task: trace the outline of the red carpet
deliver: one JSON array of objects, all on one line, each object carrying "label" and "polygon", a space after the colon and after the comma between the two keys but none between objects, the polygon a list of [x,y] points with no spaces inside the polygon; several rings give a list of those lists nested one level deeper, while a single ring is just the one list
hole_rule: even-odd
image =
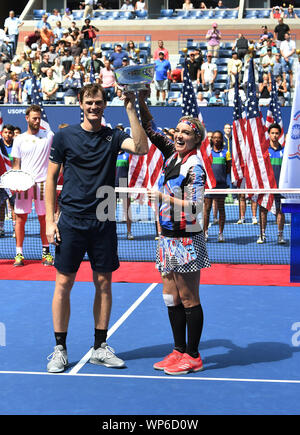
[{"label": "red carpet", "polygon": [[[201,284],[228,285],[246,285],[255,286],[259,285],[270,286],[300,286],[300,284],[290,284],[290,267],[287,265],[247,265],[215,264],[209,269],[204,269],[201,274]],[[14,268],[12,260],[0,260],[0,279],[5,280],[22,280],[45,281],[54,281],[56,272],[54,267],[43,267],[40,262],[34,261],[28,261],[24,267]],[[160,276],[155,267],[154,263],[143,262],[139,263],[123,262],[117,271],[113,273],[113,282],[123,282],[144,283],[161,282]],[[92,275],[89,262],[85,261],[81,265],[76,278],[77,281],[92,281]]]}]

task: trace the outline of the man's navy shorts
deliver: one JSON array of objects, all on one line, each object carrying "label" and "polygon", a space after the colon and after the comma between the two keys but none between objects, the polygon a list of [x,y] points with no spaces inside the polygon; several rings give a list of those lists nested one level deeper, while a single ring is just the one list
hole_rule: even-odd
[{"label": "man's navy shorts", "polygon": [[58,227],[61,239],[61,243],[56,248],[54,265],[57,270],[63,273],[73,273],[77,272],[86,252],[93,270],[100,273],[109,273],[119,268],[119,262],[117,252],[117,245],[116,222],[112,221],[101,222],[95,219],[80,218],[74,217],[61,213],[58,223]]}]

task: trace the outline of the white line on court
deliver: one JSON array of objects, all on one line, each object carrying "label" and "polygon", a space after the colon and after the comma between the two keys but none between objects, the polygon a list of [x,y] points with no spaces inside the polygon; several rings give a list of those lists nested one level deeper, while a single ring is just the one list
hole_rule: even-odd
[{"label": "white line on court", "polygon": [[[131,306],[108,331],[107,335],[107,339],[115,332],[141,303],[150,293],[158,284],[159,283],[152,283],[145,291]],[[69,372],[65,374],[69,375],[73,375],[77,374],[80,369],[89,361],[91,355],[92,349],[90,349],[83,357]]]},{"label": "white line on court", "polygon": [[110,378],[139,379],[160,380],[175,380],[198,381],[205,381],[228,382],[237,382],[260,383],[266,383],[289,384],[300,384],[300,380],[291,380],[269,379],[262,379],[240,378],[225,378],[203,377],[179,376],[158,376],[136,375],[125,375],[103,374],[79,373],[71,374],[71,372],[65,373],[54,374],[46,372],[37,372],[15,371],[0,371],[0,375],[10,374],[19,375],[43,375],[57,377],[61,376],[65,376],[70,377],[70,375],[76,377],[87,377]]}]

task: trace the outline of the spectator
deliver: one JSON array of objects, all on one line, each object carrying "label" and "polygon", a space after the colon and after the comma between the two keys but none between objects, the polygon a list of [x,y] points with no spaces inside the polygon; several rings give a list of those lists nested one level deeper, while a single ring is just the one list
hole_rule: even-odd
[{"label": "spectator", "polygon": [[232,47],[232,50],[237,52],[238,57],[239,59],[243,59],[248,50],[249,45],[249,41],[248,41],[241,32],[240,34],[239,32],[238,37],[235,41]]},{"label": "spectator", "polygon": [[286,76],[285,69],[283,66],[280,52],[275,54],[275,59],[273,67],[273,73],[275,77],[279,75],[281,75],[285,82],[286,79]]},{"label": "spectator", "polygon": [[121,9],[123,11],[128,11],[132,12],[134,11],[134,7],[131,2],[130,0],[125,0],[125,1],[122,6]]},{"label": "spectator", "polygon": [[212,63],[212,54],[208,52],[207,57],[207,61],[202,64],[201,69],[201,79],[203,90],[213,92],[214,87],[214,83],[217,76],[217,65],[214,63]]},{"label": "spectator", "polygon": [[259,53],[261,64],[262,62],[262,60],[267,54],[268,49],[271,49],[271,54],[275,55],[278,51],[277,47],[274,45],[272,39],[266,39],[263,44],[263,45],[260,50]]},{"label": "spectator", "polygon": [[275,19],[279,19],[284,17],[284,11],[282,7],[276,6],[274,7],[273,8],[271,12],[271,18]]},{"label": "spectator", "polygon": [[68,74],[74,61],[74,57],[70,54],[70,50],[67,46],[61,56],[61,62],[64,68],[66,74]]},{"label": "spectator", "polygon": [[30,70],[30,63],[28,62],[24,64],[23,69],[23,70],[19,76],[19,81],[21,85],[22,91],[22,102],[27,103],[27,95],[28,94],[24,95],[24,86],[27,80],[31,79],[33,75]]},{"label": "spectator", "polygon": [[207,99],[204,98],[203,92],[198,92],[197,97],[197,102],[198,106],[203,107],[208,105],[208,103]]},{"label": "spectator", "polygon": [[165,60],[169,60],[169,54],[168,50],[164,47],[164,42],[161,40],[159,40],[158,43],[158,48],[154,51],[153,55],[153,59],[154,61],[159,59],[159,54],[161,51],[164,52],[164,56]]},{"label": "spectator", "polygon": [[[33,81],[33,77],[31,76],[25,81],[22,90],[22,102],[25,104],[31,104],[32,102],[32,95]],[[39,79],[36,79],[36,82],[37,88],[40,94],[41,94],[41,83]]]},{"label": "spectator", "polygon": [[[235,89],[233,88],[229,88],[231,89],[226,89],[224,90],[224,94],[228,94],[227,95],[228,106],[233,107],[234,105],[235,93]],[[239,88],[239,95],[243,104],[245,104],[247,97],[246,99],[246,95],[242,85]]]},{"label": "spectator", "polygon": [[271,98],[271,90],[272,86],[269,74],[264,73],[263,75],[262,82],[259,83],[259,105],[262,106],[267,106],[270,104]]},{"label": "spectator", "polygon": [[5,88],[6,82],[10,79],[11,69],[11,64],[8,62],[6,62],[3,67],[3,72],[1,72],[0,77],[0,102],[3,103],[5,96]]},{"label": "spectator", "polygon": [[235,82],[237,79],[239,83],[243,64],[241,60],[241,59],[238,58],[238,55],[236,51],[232,51],[232,58],[228,61],[227,68],[229,82],[229,86],[227,87],[234,87]]},{"label": "spectator", "polygon": [[15,126],[14,129],[14,138],[15,138],[22,133],[21,128],[17,126]]},{"label": "spectator", "polygon": [[23,68],[22,67],[20,63],[20,58],[19,56],[15,56],[12,61],[11,66],[11,71],[16,73],[19,77],[19,74],[21,74]]},{"label": "spectator", "polygon": [[285,70],[286,73],[289,73],[289,77],[290,87],[293,87],[293,73],[294,55],[296,52],[296,46],[295,42],[291,38],[290,33],[286,32],[284,36],[284,40],[280,45],[280,51],[282,58],[283,63]]},{"label": "spectator", "polygon": [[65,72],[64,66],[62,64],[61,59],[59,56],[54,60],[54,64],[51,68],[53,72],[53,77],[55,81],[58,85],[62,85],[63,84],[66,73]]},{"label": "spectator", "polygon": [[65,91],[64,96],[64,103],[68,105],[71,104],[76,104],[78,100],[78,95],[79,89],[82,87],[81,80],[82,79],[74,78],[74,71],[70,70],[63,83],[63,90]]},{"label": "spectator", "polygon": [[164,51],[160,51],[159,55],[159,59],[154,62],[155,64],[155,78],[154,83],[155,81],[156,97],[157,102],[158,104],[160,97],[160,93],[162,96],[162,100],[164,104],[166,100],[166,93],[168,89],[168,73],[171,73],[171,65],[169,61],[165,59]]},{"label": "spectator", "polygon": [[45,26],[49,28],[50,29],[51,29],[51,25],[48,22],[48,15],[46,14],[45,13],[42,17],[42,19],[38,21],[36,28],[39,30],[43,28]]},{"label": "spectator", "polygon": [[81,63],[84,67],[86,70],[86,64],[90,56],[89,51],[88,49],[84,47],[82,50],[80,57],[80,61]]},{"label": "spectator", "polygon": [[[189,58],[186,62],[187,67],[189,72],[190,79],[191,79],[194,90],[196,94],[201,81],[201,69],[202,63],[200,58],[197,62],[196,60],[194,51],[193,53],[192,51],[189,56]],[[184,71],[182,68],[181,73],[181,81],[183,81],[183,77]]]},{"label": "spectator", "polygon": [[92,0],[84,0],[86,1],[80,3],[85,6],[83,17],[84,21],[89,15],[89,17],[93,17],[94,13],[93,12],[93,5],[94,1]]},{"label": "spectator", "polygon": [[4,30],[7,35],[12,43],[13,47],[12,53],[13,55],[16,53],[18,42],[19,33],[19,29],[24,23],[19,18],[15,17],[15,13],[12,9],[9,13],[9,17],[5,19],[4,26]]},{"label": "spectator", "polygon": [[225,5],[224,7],[222,0],[219,0],[216,7],[214,8],[217,10],[221,9],[225,9]]},{"label": "spectator", "polygon": [[115,106],[122,106],[124,105],[124,101],[122,97],[122,90],[119,88],[116,89],[116,94],[114,98],[112,100],[110,105]]},{"label": "spectator", "polygon": [[194,7],[192,3],[191,4],[191,0],[184,0],[184,2],[182,6],[182,9],[186,11],[192,10]]},{"label": "spectator", "polygon": [[136,2],[134,7],[135,11],[142,11],[147,10],[145,0],[140,0],[136,1]]},{"label": "spectator", "polygon": [[222,38],[220,31],[217,29],[218,25],[215,21],[212,25],[212,29],[208,30],[207,35],[206,33],[207,47],[208,53],[212,54],[213,57],[218,57],[219,52],[220,42]]},{"label": "spectator", "polygon": [[58,86],[53,76],[53,72],[51,68],[47,69],[46,77],[42,77],[41,84],[43,96],[43,101],[46,102],[54,102],[56,99],[56,91],[57,93],[59,87]]},{"label": "spectator", "polygon": [[213,96],[210,97],[209,102],[209,106],[223,106],[225,105],[225,101],[224,100],[222,95],[221,97],[221,93],[219,89],[216,89]]},{"label": "spectator", "polygon": [[57,44],[63,37],[63,31],[64,29],[62,27],[61,21],[57,21],[56,24],[56,25],[53,29],[54,39],[54,43]]},{"label": "spectator", "polygon": [[44,53],[43,55],[43,59],[39,66],[39,75],[43,78],[47,76],[47,72],[49,68],[53,66],[53,65],[49,60],[49,55],[48,53]]},{"label": "spectator", "polygon": [[264,38],[262,37],[269,39],[273,39],[274,37],[273,33],[269,31],[268,32],[268,27],[265,25],[261,26],[261,27],[263,31],[264,32],[260,35],[260,39]]},{"label": "spectator", "polygon": [[47,20],[51,27],[52,29],[53,27],[57,21],[61,21],[62,19],[61,15],[60,15],[58,10],[57,9],[53,9],[52,14],[48,16],[48,18]]},{"label": "spectator", "polygon": [[207,7],[205,3],[203,2],[201,2],[200,5],[200,9],[204,9],[203,10],[207,9]]},{"label": "spectator", "polygon": [[66,47],[70,48],[73,41],[73,39],[71,35],[70,34],[68,29],[63,29],[63,37],[61,39],[62,42],[64,42],[64,46],[66,49]]},{"label": "spectator", "polygon": [[27,51],[28,49],[32,49],[33,51],[32,45],[35,44],[38,46],[40,46],[40,32],[39,30],[35,30],[35,31],[27,36],[24,37],[24,41],[25,45],[24,50]]},{"label": "spectator", "polygon": [[75,21],[72,21],[69,27],[65,26],[68,28],[70,34],[75,31],[78,31],[79,33],[79,28],[77,26]]},{"label": "spectator", "polygon": [[84,47],[88,48],[92,46],[93,46],[93,42],[96,37],[96,32],[98,32],[100,30],[94,26],[90,24],[90,19],[86,18],[88,19],[85,19],[85,25],[81,28],[81,32],[83,36]]},{"label": "spectator", "polygon": [[290,31],[290,27],[285,23],[283,22],[283,18],[279,18],[278,21],[278,23],[275,28],[274,31],[276,37],[277,43],[276,41],[277,47],[278,48],[280,48],[281,42],[285,40],[285,34],[289,32]]},{"label": "spectator", "polygon": [[8,61],[12,60],[13,56],[13,52],[9,37],[5,37],[1,45],[0,46],[0,53],[2,56],[4,61]]},{"label": "spectator", "polygon": [[18,81],[18,77],[16,73],[12,72],[10,76],[10,79],[6,82],[5,87],[5,94],[4,103],[13,104],[17,104],[22,102],[22,98],[21,93],[22,91],[20,82]]},{"label": "spectator", "polygon": [[104,65],[104,64],[101,59],[102,55],[101,51],[100,50],[96,50],[96,52],[92,54],[90,58],[87,60],[85,68],[85,72],[90,71],[91,60],[93,60],[95,73],[99,74],[102,67],[103,69]]},{"label": "spectator", "polygon": [[[252,57],[255,56],[254,46],[252,45],[250,45],[247,53],[244,58],[244,69],[243,80],[243,84],[245,87],[248,81],[249,69],[249,62]],[[259,77],[259,75],[258,66],[256,62],[253,63],[254,67],[254,71],[255,81],[257,84]]]},{"label": "spectator", "polygon": [[105,60],[104,63],[104,67],[101,68],[99,78],[100,76],[101,83],[108,101],[112,101],[115,95],[115,90],[117,85],[116,81],[116,77],[114,72],[111,67],[111,63],[109,60]]},{"label": "spectator", "polygon": [[57,51],[56,53],[55,49],[55,45],[53,44],[52,43],[49,47],[48,56],[49,54],[49,62],[53,64],[54,64],[55,59],[58,57]]},{"label": "spectator", "polygon": [[129,58],[129,64],[131,65],[136,64],[138,63],[138,59],[135,46],[134,41],[130,40],[127,45],[127,46],[126,50]]},{"label": "spectator", "polygon": [[47,44],[45,45],[49,48],[50,45],[54,43],[55,36],[52,30],[47,27],[48,26],[44,26],[40,29],[41,43],[42,44]]},{"label": "spectator", "polygon": [[277,75],[275,79],[276,81],[276,85],[278,100],[281,106],[285,106],[285,98],[284,94],[288,91],[287,90],[286,82],[281,75]]},{"label": "spectator", "polygon": [[113,66],[114,69],[118,69],[118,68],[122,67],[122,59],[125,57],[129,58],[127,52],[123,50],[121,44],[119,43],[117,43],[115,47],[115,51],[110,55],[110,62]]},{"label": "spectator", "polygon": [[263,72],[267,73],[270,72],[271,67],[275,64],[275,54],[272,53],[272,48],[270,47],[268,48],[267,49],[267,54],[262,57],[261,61]]},{"label": "spectator", "polygon": [[68,8],[66,8],[64,14],[62,18],[62,22],[67,26],[70,25],[70,24],[73,20],[73,16],[70,9]]},{"label": "spectator", "polygon": [[289,6],[285,15],[284,14],[284,18],[289,18],[289,19],[293,18],[297,18],[297,16],[292,5],[289,5]]}]

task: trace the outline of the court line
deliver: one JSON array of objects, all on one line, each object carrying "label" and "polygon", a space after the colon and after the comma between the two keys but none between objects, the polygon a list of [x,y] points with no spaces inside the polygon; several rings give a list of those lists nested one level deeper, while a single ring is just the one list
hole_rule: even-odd
[{"label": "court line", "polygon": [[[132,313],[150,293],[158,284],[159,283],[152,283],[144,292],[128,309],[110,329],[108,330],[107,335],[107,339],[117,330]],[[73,375],[77,374],[82,367],[89,361],[91,355],[92,349],[90,349],[76,365],[72,368],[70,372],[66,373],[68,375]]]},{"label": "court line", "polygon": [[2,374],[29,375],[41,375],[52,376],[57,377],[62,376],[87,377],[110,378],[138,379],[163,380],[176,380],[199,381],[207,381],[230,382],[267,383],[290,384],[300,384],[300,380],[290,380],[272,379],[230,378],[206,377],[177,376],[162,376],[140,375],[125,375],[103,374],[79,373],[71,374],[71,372],[67,373],[62,373],[56,374],[45,372],[37,372],[15,371],[0,371],[0,375]]}]

